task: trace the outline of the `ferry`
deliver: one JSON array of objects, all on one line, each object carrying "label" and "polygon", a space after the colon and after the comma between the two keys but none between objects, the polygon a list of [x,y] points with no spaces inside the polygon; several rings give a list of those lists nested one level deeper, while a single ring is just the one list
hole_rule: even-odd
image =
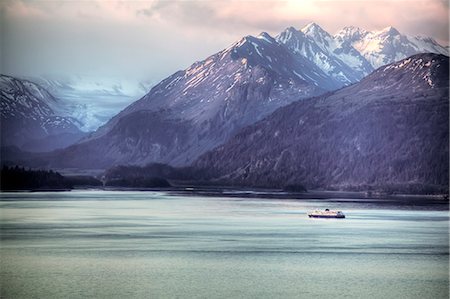
[{"label": "ferry", "polygon": [[316,210],[312,211],[309,212],[308,215],[310,218],[345,218],[345,216],[343,212],[341,211],[337,211],[326,209],[324,211],[320,210]]}]

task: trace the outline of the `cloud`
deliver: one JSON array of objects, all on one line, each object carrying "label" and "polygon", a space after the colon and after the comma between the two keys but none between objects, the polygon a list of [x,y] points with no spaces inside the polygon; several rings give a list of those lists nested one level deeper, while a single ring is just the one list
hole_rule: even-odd
[{"label": "cloud", "polygon": [[231,33],[254,34],[264,30],[274,34],[289,26],[300,27],[311,21],[317,22],[327,30],[334,32],[347,25],[355,25],[371,30],[380,29],[390,25],[413,35],[419,29],[421,34],[430,35],[442,41],[448,42],[448,27],[449,3],[445,0],[378,0],[372,1],[356,0],[255,0],[239,1],[235,0],[189,1],[156,0],[144,1],[99,0],[93,1],[35,1],[7,0],[2,3],[6,16],[17,19],[46,18],[57,20],[61,24],[75,20],[89,20],[108,23],[135,24],[142,26],[169,26],[181,32],[185,31],[189,33],[195,30],[217,34],[234,35]]},{"label": "cloud", "polygon": [[286,16],[282,12],[284,6],[285,8],[288,2],[282,1],[234,1],[229,1],[169,1],[159,1],[155,2],[145,10],[145,15],[151,18],[158,17],[167,22],[193,28],[197,30],[226,33],[232,31],[245,32],[259,30],[271,31],[286,27],[290,24],[292,18]]},{"label": "cloud", "polygon": [[391,0],[369,1],[358,0],[322,1],[305,0],[301,1],[232,1],[155,1],[146,10],[148,17],[153,18],[158,17],[172,23],[203,30],[225,33],[231,31],[253,33],[260,30],[276,33],[289,26],[300,27],[311,21],[317,22],[329,31],[334,32],[347,25],[354,25],[371,30],[376,30],[391,25],[408,34],[415,34],[418,29],[421,34],[433,36],[441,41],[448,42],[448,16],[449,12],[448,1],[436,0],[421,1],[403,0]]}]

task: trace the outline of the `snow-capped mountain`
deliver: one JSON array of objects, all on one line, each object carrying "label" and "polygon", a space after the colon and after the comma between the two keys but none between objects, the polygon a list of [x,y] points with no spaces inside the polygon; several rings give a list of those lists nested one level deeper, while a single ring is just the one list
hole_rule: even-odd
[{"label": "snow-capped mountain", "polygon": [[[87,137],[76,144],[58,152],[50,162],[54,167],[110,167],[117,164],[142,164],[160,162],[175,165],[188,165],[203,153],[225,142],[245,126],[251,125],[270,114],[277,109],[298,100],[316,96],[357,82],[374,69],[372,63],[400,59],[413,48],[418,51],[430,43],[431,39],[419,39],[423,46],[407,46],[408,51],[398,52],[409,41],[392,28],[376,34],[359,29],[349,27],[333,36],[313,23],[299,30],[290,27],[274,38],[264,32],[257,36],[247,36],[235,42],[231,46],[164,79],[139,100],[128,106]],[[121,84],[107,84],[83,80],[68,82],[46,80],[46,86],[57,94],[64,94],[65,100],[73,96],[75,103],[84,105],[82,109],[72,109],[71,113],[86,121],[81,127],[98,125],[102,122],[94,105],[120,110],[114,102],[114,96],[122,97],[130,92]],[[361,47],[360,40],[376,43],[382,52],[367,52],[375,47]],[[95,114],[84,118],[83,109]],[[374,53],[380,54],[377,59],[373,59]],[[438,45],[427,50],[439,49]],[[391,42],[396,47],[389,47]],[[387,49],[392,49],[387,56]],[[381,41],[386,43],[381,47]]]},{"label": "snow-capped mountain", "polygon": [[150,90],[153,83],[149,81],[128,79],[124,78],[100,78],[89,76],[78,76],[63,77],[47,76],[25,78],[40,85],[52,94],[67,103],[66,107],[68,115],[79,120],[79,127],[81,131],[88,132],[93,131],[105,123],[112,117],[131,103],[142,97]]},{"label": "snow-capped mountain", "polygon": [[336,39],[315,23],[311,23],[300,30],[290,27],[278,35],[276,39],[279,43],[284,45],[297,56],[303,57],[315,64],[324,72],[329,76],[338,81],[343,85],[347,85],[358,81],[375,69],[368,62],[352,45],[341,40]]},{"label": "snow-capped mountain", "polygon": [[79,143],[62,151],[57,159],[58,166],[86,165],[92,167],[107,167],[117,164],[144,164],[152,162],[161,162],[176,165],[187,165],[202,153],[224,142],[238,130],[257,121],[280,107],[299,99],[314,96],[341,87],[342,83],[330,77],[314,64],[301,56],[297,56],[266,33],[262,33],[258,37],[246,36],[229,47],[201,61],[195,63],[185,70],[177,72],[159,83],[144,97],[126,108],[88,138]]},{"label": "snow-capped mountain", "polygon": [[359,82],[352,85],[319,97],[295,102],[278,110],[262,120],[242,130],[223,145],[201,156],[194,164],[200,173],[206,174],[205,178],[213,179],[222,184],[271,187],[282,187],[289,184],[299,184],[311,188],[335,188],[344,189],[357,188],[381,190],[402,189],[409,192],[448,191],[449,167],[449,58],[443,55],[427,53],[419,54],[389,65],[381,67]]},{"label": "snow-capped mountain", "polygon": [[346,27],[334,35],[334,39],[341,42],[346,42],[350,44],[362,54],[375,69],[386,64],[394,62],[418,53],[435,53],[449,56],[448,49],[440,45],[433,39],[429,37],[415,36],[413,37],[402,34],[395,28],[390,26],[378,31],[367,31],[363,29],[355,27]]},{"label": "snow-capped mountain", "polygon": [[78,120],[67,115],[68,108],[66,107],[64,102],[55,97],[42,87],[30,81],[17,79],[9,76],[0,75],[0,90],[1,102],[0,106],[1,118],[1,146],[15,146],[27,151],[41,151],[64,147],[80,139],[84,135],[78,128],[79,124]]},{"label": "snow-capped mountain", "polygon": [[248,112],[258,115],[290,102],[292,95],[298,98],[303,98],[339,87],[341,83],[332,80],[315,65],[302,57],[295,57],[284,47],[266,33],[261,33],[258,37],[246,36],[228,48],[200,62],[196,62],[185,71],[178,72],[166,79],[156,86],[145,96],[125,109],[119,116],[144,109],[157,110],[166,109],[179,114],[185,119],[190,119],[200,122],[211,117],[219,112],[224,106],[231,107],[235,94],[235,89],[239,87],[246,87],[250,84],[256,84],[254,93],[262,86],[273,85],[266,93],[270,97],[260,102],[246,94],[252,106]]}]

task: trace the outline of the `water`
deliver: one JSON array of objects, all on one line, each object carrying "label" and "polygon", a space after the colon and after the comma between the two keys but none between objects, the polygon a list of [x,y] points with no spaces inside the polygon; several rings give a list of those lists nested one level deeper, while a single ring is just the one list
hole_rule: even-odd
[{"label": "water", "polygon": [[[160,192],[129,192],[74,191],[57,193],[1,193],[0,209],[1,246],[0,248],[1,298],[448,298],[449,273],[448,208],[446,204],[418,206],[410,205],[380,205],[343,199],[339,201],[301,200],[191,196]],[[347,219],[309,219],[305,213],[312,208],[341,208],[347,215]]]}]

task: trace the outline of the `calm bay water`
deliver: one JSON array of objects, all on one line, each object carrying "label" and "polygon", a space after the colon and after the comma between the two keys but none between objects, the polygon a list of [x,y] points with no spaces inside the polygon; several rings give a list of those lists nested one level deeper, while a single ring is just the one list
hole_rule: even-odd
[{"label": "calm bay water", "polygon": [[[188,196],[164,192],[73,191],[57,193],[2,193],[0,204],[0,272],[1,298],[248,298],[449,298],[449,257],[448,206],[444,204],[421,207],[404,205],[379,206],[351,200],[346,201],[300,200],[224,197]],[[335,208],[344,210],[347,219],[309,219],[305,213],[312,208]]]}]

